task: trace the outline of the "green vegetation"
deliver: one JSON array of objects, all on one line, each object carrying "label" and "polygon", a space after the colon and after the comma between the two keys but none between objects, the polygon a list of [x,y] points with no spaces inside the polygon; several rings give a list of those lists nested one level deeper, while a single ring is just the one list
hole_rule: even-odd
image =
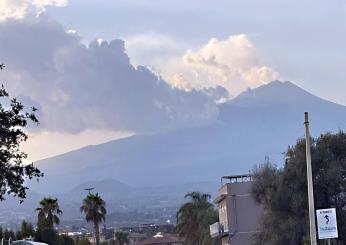
[{"label": "green vegetation", "polygon": [[118,232],[115,232],[115,236],[117,244],[118,245],[123,245],[128,244],[129,240],[128,237],[128,233],[120,231],[116,231]]},{"label": "green vegetation", "polygon": [[13,231],[8,229],[4,230],[0,226],[0,242],[3,238],[6,241],[10,239],[10,237],[12,241],[15,240],[20,240],[24,238],[34,237],[35,233],[32,224],[25,221],[23,221],[21,227],[21,229],[16,232]]},{"label": "green vegetation", "polygon": [[85,218],[88,223],[92,223],[94,226],[96,245],[100,245],[100,240],[99,225],[103,222],[105,221],[106,216],[107,212],[105,206],[106,205],[104,200],[96,193],[96,195],[89,193],[85,199],[84,198],[83,203],[81,207],[80,206],[80,211],[85,214]]},{"label": "green vegetation", "polygon": [[20,230],[16,232],[16,238],[17,240],[21,240],[25,238],[33,237],[35,236],[35,232],[33,228],[32,224],[25,221],[22,221],[21,228]]},{"label": "green vegetation", "polygon": [[54,225],[58,225],[60,222],[59,216],[63,213],[62,212],[59,207],[58,200],[53,198],[44,198],[40,203],[40,207],[35,210],[38,212],[38,216],[37,229],[35,239],[40,242],[44,242],[52,245],[57,244],[59,244],[59,237],[57,233],[54,228]]},{"label": "green vegetation", "polygon": [[[0,91],[0,98],[2,102],[0,104],[0,136],[1,134],[0,145],[0,201],[4,200],[6,195],[11,195],[18,196],[21,202],[25,199],[27,188],[24,184],[25,179],[40,178],[42,174],[33,164],[27,165],[23,165],[23,160],[27,158],[27,154],[21,151],[19,147],[22,142],[26,141],[28,137],[24,130],[29,121],[36,123],[39,123],[35,115],[36,108],[32,108],[30,112],[24,112],[24,106],[14,98],[9,99],[9,95],[2,85]],[[4,69],[4,65],[0,64],[0,70]]]},{"label": "green vegetation", "polygon": [[92,245],[92,244],[87,237],[77,237],[75,241],[75,245]]},{"label": "green vegetation", "polygon": [[52,228],[55,226],[53,225],[58,225],[60,222],[59,216],[62,214],[62,210],[60,210],[59,206],[58,201],[56,198],[52,198],[48,197],[50,198],[44,198],[40,203],[40,207],[35,210],[38,212],[38,226],[43,225],[47,227]]},{"label": "green vegetation", "polygon": [[211,196],[208,194],[197,192],[186,193],[185,198],[189,200],[180,207],[176,215],[177,220],[177,224],[176,229],[179,235],[185,239],[186,244],[191,245],[209,245],[213,243],[212,239],[210,235],[209,226],[210,225],[218,221],[218,214],[210,201]]},{"label": "green vegetation", "polygon": [[11,240],[15,240],[16,238],[14,231],[6,229],[4,231],[1,226],[0,228],[0,242],[3,238],[5,241],[11,239]]},{"label": "green vegetation", "polygon": [[66,235],[60,235],[58,238],[58,245],[75,245],[75,241],[70,237]]},{"label": "green vegetation", "polygon": [[[305,140],[300,138],[294,146],[287,148],[285,167],[279,168],[269,162],[253,169],[254,181],[251,192],[255,200],[262,205],[265,211],[261,221],[262,231],[255,238],[257,244],[279,245],[283,244],[290,245],[302,244],[308,240],[308,209],[307,190],[306,169]],[[346,244],[346,153],[346,135],[343,131],[336,134],[322,134],[319,138],[312,140],[311,148],[315,205],[316,209],[335,207],[337,211],[339,234],[338,244]]]}]

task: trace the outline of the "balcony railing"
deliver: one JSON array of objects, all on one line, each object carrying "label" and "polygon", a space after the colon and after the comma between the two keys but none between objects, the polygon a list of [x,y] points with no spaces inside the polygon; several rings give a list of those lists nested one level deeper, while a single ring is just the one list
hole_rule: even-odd
[{"label": "balcony railing", "polygon": [[228,234],[228,230],[225,230],[223,226],[224,225],[222,225],[218,222],[215,223],[211,225],[210,226],[210,234],[212,238],[219,237],[217,236],[222,236],[226,234]]}]

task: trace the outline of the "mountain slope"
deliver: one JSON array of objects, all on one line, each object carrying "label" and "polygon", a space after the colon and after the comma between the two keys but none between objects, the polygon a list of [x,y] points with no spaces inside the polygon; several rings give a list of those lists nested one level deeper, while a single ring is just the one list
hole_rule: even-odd
[{"label": "mountain slope", "polygon": [[312,134],[316,136],[322,132],[346,129],[346,107],[319,98],[303,90],[290,82],[280,82],[276,81],[255,89],[246,91],[227,103],[220,105],[220,113],[218,121],[211,125],[199,128],[191,128],[156,134],[136,135],[128,138],[88,147],[38,162],[38,166],[42,169],[46,176],[39,185],[34,185],[34,190],[42,192],[61,192],[88,180],[100,180],[112,178],[133,186],[155,186],[188,182],[209,181],[218,180],[220,176],[229,174],[246,173],[252,166],[262,162],[266,155],[279,164],[283,162],[283,153],[289,144],[294,144],[297,138],[303,136],[304,132],[303,123],[303,111],[310,111]]}]

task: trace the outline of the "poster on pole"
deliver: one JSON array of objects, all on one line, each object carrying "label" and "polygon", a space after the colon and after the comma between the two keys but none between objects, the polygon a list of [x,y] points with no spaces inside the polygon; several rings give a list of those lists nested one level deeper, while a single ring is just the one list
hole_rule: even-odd
[{"label": "poster on pole", "polygon": [[318,238],[321,239],[327,239],[338,238],[337,220],[336,216],[336,212],[335,208],[330,208],[328,209],[322,209],[316,210],[317,218],[318,234]]}]

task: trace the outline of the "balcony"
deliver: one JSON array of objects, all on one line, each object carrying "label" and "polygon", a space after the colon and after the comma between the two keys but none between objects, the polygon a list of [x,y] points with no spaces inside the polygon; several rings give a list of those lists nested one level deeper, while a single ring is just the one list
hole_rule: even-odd
[{"label": "balcony", "polygon": [[215,223],[211,225],[210,226],[210,234],[212,238],[218,237],[221,236],[221,237],[227,234],[228,234],[228,230],[225,230],[223,226],[218,222]]}]

